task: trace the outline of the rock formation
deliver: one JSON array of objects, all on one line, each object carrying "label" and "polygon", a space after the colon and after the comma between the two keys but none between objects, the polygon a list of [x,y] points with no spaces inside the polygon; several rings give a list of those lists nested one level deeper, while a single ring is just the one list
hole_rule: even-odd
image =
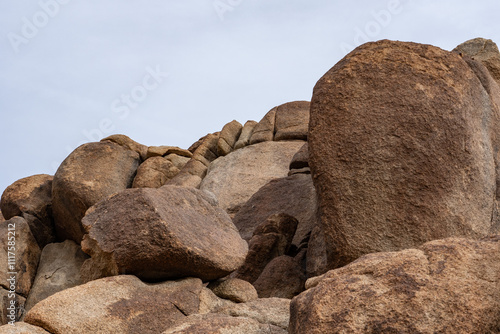
[{"label": "rock formation", "polygon": [[450,52],[429,45],[384,41],[361,45],[334,66],[316,83],[311,103],[297,100],[274,107],[259,121],[230,121],[218,132],[206,134],[187,149],[171,146],[145,146],[120,133],[77,148],[64,160],[55,175],[35,175],[16,181],[3,192],[0,208],[0,296],[0,333],[66,334],[105,333],[247,333],[500,333],[500,217],[498,212],[500,87],[500,52],[492,40],[476,39],[465,42]]}]

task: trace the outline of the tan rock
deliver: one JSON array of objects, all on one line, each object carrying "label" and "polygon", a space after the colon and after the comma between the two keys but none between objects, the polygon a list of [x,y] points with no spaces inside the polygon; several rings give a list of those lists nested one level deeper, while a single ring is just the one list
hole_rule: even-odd
[{"label": "tan rock", "polygon": [[133,188],[158,188],[162,186],[169,180],[176,176],[180,171],[171,161],[159,156],[148,158],[148,159],[140,165],[138,169],[132,185]]},{"label": "tan rock", "polygon": [[44,247],[48,243],[55,241],[55,235],[54,224],[52,214],[52,183],[53,177],[45,174],[35,175],[18,180],[4,190],[0,204],[5,219],[9,219],[16,216],[23,216],[28,223],[32,232],[40,247]]},{"label": "tan rock", "polygon": [[164,186],[158,189],[141,188],[137,189],[129,189],[100,202],[89,211],[82,221],[87,231],[82,244],[82,250],[92,257],[83,264],[82,271],[83,279],[88,281],[99,277],[122,274],[133,274],[144,280],[151,281],[185,277],[198,277],[206,281],[224,277],[241,266],[247,253],[247,243],[240,237],[236,228],[226,213],[215,205],[214,200],[202,191],[196,189],[171,186]]},{"label": "tan rock", "polygon": [[271,141],[274,139],[275,125],[276,112],[277,106],[268,112],[263,118],[254,128],[252,134],[250,138],[250,145],[251,145],[266,141]]},{"label": "tan rock", "polygon": [[496,153],[500,145],[498,120],[500,113],[498,107],[500,89],[485,71],[480,78],[458,54],[445,51],[433,46],[384,40],[363,45],[348,55],[319,80],[313,92],[309,138],[310,165],[319,200],[320,219],[325,238],[329,268],[342,266],[368,253],[397,250],[415,247],[427,241],[453,236],[479,238],[499,229],[496,190],[497,168]]},{"label": "tan rock", "polygon": [[277,107],[276,111],[275,130],[274,141],[287,140],[307,140],[308,128],[309,124],[310,102],[306,101],[297,101],[295,102],[286,103]]},{"label": "tan rock", "polygon": [[139,153],[112,142],[106,141],[102,142],[84,144],[71,153],[61,164],[54,177],[52,195],[53,209],[56,231],[61,240],[71,239],[79,244],[84,234],[81,220],[89,207],[113,194],[121,191],[132,186],[133,179],[140,161]]},{"label": "tan rock", "polygon": [[306,142],[301,148],[293,157],[289,167],[291,170],[294,169],[300,169],[309,167],[309,154],[308,143]]},{"label": "tan rock", "polygon": [[171,154],[175,154],[181,156],[191,158],[193,154],[188,150],[185,150],[178,147],[172,146],[151,146],[147,148],[147,153],[146,157],[148,158],[160,156],[163,157]]},{"label": "tan rock", "polygon": [[264,333],[269,334],[286,334],[286,331],[278,327],[272,325],[262,324],[253,319],[242,317],[234,317],[218,314],[205,314],[203,315],[194,315],[187,317],[187,319],[181,322],[175,327],[165,331],[161,334],[204,334],[208,333],[213,334],[260,334]]},{"label": "tan rock", "polygon": [[109,333],[160,333],[167,329],[177,321],[185,319],[187,315],[195,314],[199,307],[199,294],[202,287],[201,280],[192,278],[179,281],[173,281],[154,284],[144,284],[136,276],[122,275],[114,277],[105,278],[62,291],[43,300],[34,306],[25,317],[25,322],[43,328],[51,333],[80,334]]},{"label": "tan rock", "polygon": [[5,218],[4,218],[2,213],[0,209],[0,223],[3,223],[5,220]]},{"label": "tan rock", "polygon": [[[0,240],[0,286],[8,290],[13,290],[21,296],[26,297],[30,291],[35,277],[40,257],[41,251],[36,241],[31,232],[26,220],[20,217],[13,217],[0,225],[0,234],[2,237]],[[15,289],[11,289],[11,282],[15,282]],[[16,273],[15,275],[10,273]]]},{"label": "tan rock", "polygon": [[480,38],[476,38],[465,42],[456,47],[453,51],[471,57],[476,60],[482,63],[488,70],[495,81],[500,85],[500,52],[497,45],[493,41],[489,39]]},{"label": "tan rock", "polygon": [[190,159],[191,158],[184,157],[173,153],[166,156],[165,155],[165,159],[166,159],[173,163],[173,165],[179,169],[180,170],[185,166]]},{"label": "tan rock", "polygon": [[36,276],[30,292],[26,302],[25,308],[27,311],[40,301],[56,293],[76,286],[82,284],[80,273],[80,269],[83,263],[88,257],[74,241],[67,240],[61,243],[53,243],[46,246],[42,251]]},{"label": "tan rock", "polygon": [[287,176],[290,161],[294,154],[299,150],[303,142],[296,142],[265,142],[245,147],[235,151],[224,157],[220,157],[210,165],[207,175],[203,180],[200,189],[207,190],[215,194],[219,200],[220,206],[230,214],[236,213],[245,202],[263,186],[273,179]]},{"label": "tan rock", "polygon": [[107,137],[101,140],[101,142],[103,142],[108,141],[113,142],[130,150],[137,152],[143,161],[147,159],[147,155],[148,147],[142,144],[136,142],[128,137],[128,136],[120,134],[116,134]]},{"label": "tan rock", "polygon": [[230,153],[234,148],[235,144],[239,137],[242,131],[243,126],[235,120],[225,125],[222,130],[219,137],[217,145],[218,155],[220,156],[224,156]]},{"label": "tan rock", "polygon": [[250,301],[258,298],[257,292],[253,285],[246,281],[240,279],[234,278],[227,278],[229,279],[215,281],[209,284],[208,288],[212,290],[216,296],[221,298],[230,300],[237,303],[242,303]]},{"label": "tan rock", "polygon": [[241,132],[240,136],[234,146],[234,149],[239,149],[243,147],[248,146],[250,143],[250,139],[255,127],[258,123],[252,120],[250,120],[245,123]]},{"label": "tan rock", "polygon": [[425,244],[418,249],[409,249],[398,252],[377,253],[366,255],[346,266],[329,272],[321,277],[309,279],[306,285],[309,289],[292,300],[289,333],[459,333],[497,333],[500,325],[500,251],[500,235],[480,241],[455,238],[433,241]]},{"label": "tan rock", "polygon": [[15,322],[14,325],[6,324],[8,325],[0,326],[0,334],[50,334],[50,333],[37,326],[33,326],[24,322]]},{"label": "tan rock", "polygon": [[233,222],[238,229],[242,238],[248,241],[252,236],[256,227],[273,214],[284,213],[294,217],[298,220],[298,227],[292,243],[298,247],[301,242],[311,233],[312,229],[316,224],[316,212],[317,208],[316,193],[311,176],[302,174],[284,178],[274,179],[262,187],[245,203],[234,217]]},{"label": "tan rock", "polygon": [[254,319],[260,323],[273,325],[284,329],[288,328],[290,317],[290,299],[276,298],[260,298],[244,303],[227,303],[222,307],[214,311],[216,313],[229,315],[235,317],[244,317]]}]

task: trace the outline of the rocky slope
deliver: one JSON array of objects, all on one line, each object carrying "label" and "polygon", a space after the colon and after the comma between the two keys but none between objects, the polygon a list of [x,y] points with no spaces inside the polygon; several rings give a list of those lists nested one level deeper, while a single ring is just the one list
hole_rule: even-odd
[{"label": "rocky slope", "polygon": [[260,122],[229,122],[219,132],[206,135],[187,149],[169,146],[147,147],[123,135],[113,135],[98,142],[81,145],[66,158],[54,176],[35,175],[17,181],[5,190],[0,201],[1,320],[0,333],[428,333],[500,333],[500,218],[498,210],[500,127],[500,52],[491,40],[477,39],[465,42],[451,52],[433,46],[384,40],[359,46],[327,72],[314,87],[312,101],[289,102],[271,109]]}]

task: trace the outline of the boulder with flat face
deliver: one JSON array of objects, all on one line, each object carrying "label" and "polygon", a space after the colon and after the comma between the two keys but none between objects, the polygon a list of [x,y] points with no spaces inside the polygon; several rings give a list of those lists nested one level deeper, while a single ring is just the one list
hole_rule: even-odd
[{"label": "boulder with flat face", "polygon": [[205,281],[217,279],[225,276],[237,269],[243,264],[248,249],[247,244],[240,236],[236,228],[227,214],[217,206],[215,201],[202,191],[196,189],[173,186],[164,186],[158,189],[143,188],[126,190],[92,207],[82,221],[87,233],[82,242],[82,250],[92,257],[83,264],[82,273],[84,280],[92,280],[101,277],[122,274],[133,274],[144,280],[153,281],[186,277],[199,277]]},{"label": "boulder with flat face", "polygon": [[384,40],[360,46],[338,63],[319,80],[314,89],[311,107],[311,119],[309,135],[309,161],[318,198],[321,223],[325,239],[329,269],[342,266],[368,253],[412,248],[428,241],[453,236],[478,238],[498,230],[497,193],[498,164],[497,153],[500,147],[498,136],[500,89],[481,64],[433,46]]}]

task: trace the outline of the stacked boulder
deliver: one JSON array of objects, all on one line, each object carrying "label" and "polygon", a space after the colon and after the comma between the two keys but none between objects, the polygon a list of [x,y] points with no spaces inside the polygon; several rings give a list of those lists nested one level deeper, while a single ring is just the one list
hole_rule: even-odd
[{"label": "stacked boulder", "polygon": [[[450,53],[433,46],[384,40],[359,46],[323,76],[315,86],[311,103],[304,101],[286,103],[270,110],[260,122],[229,122],[219,132],[208,134],[186,149],[170,146],[144,146],[123,135],[113,135],[98,142],[81,145],[65,159],[54,176],[36,175],[16,181],[4,191],[0,203],[0,231],[7,237],[0,240],[1,286],[0,333],[414,333],[500,333],[500,222],[498,198],[500,134],[500,53],[492,40],[476,39],[463,43]],[[15,254],[10,248],[15,238]]]}]

